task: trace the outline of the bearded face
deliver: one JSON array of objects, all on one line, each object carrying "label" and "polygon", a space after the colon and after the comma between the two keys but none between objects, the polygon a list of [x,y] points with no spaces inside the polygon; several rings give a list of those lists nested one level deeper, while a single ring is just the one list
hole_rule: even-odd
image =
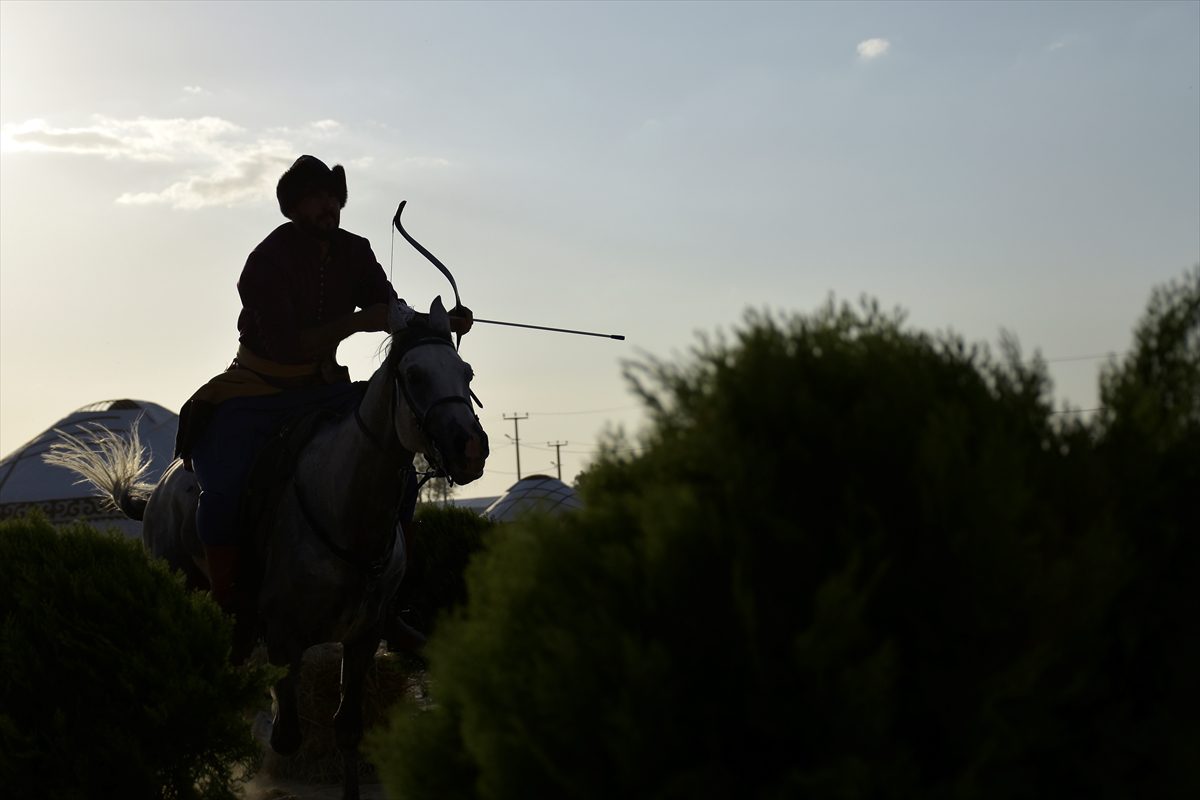
[{"label": "bearded face", "polygon": [[319,239],[329,240],[339,228],[341,204],[340,200],[328,189],[320,188],[306,192],[292,208],[292,219],[308,233]]}]

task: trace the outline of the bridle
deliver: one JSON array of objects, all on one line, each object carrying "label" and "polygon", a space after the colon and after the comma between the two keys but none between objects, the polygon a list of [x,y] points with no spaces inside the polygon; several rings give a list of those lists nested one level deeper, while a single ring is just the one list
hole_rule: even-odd
[{"label": "bridle", "polygon": [[[445,470],[443,457],[434,438],[428,434],[427,424],[430,414],[441,405],[461,402],[471,407],[472,400],[479,402],[473,392],[468,391],[469,396],[449,395],[437,399],[421,410],[399,373],[398,365],[407,354],[418,347],[438,345],[455,347],[447,337],[429,335],[403,343],[401,351],[388,357],[394,358],[396,366],[391,377],[394,383],[391,399],[390,416],[394,424],[399,396],[403,396],[419,432],[431,446],[427,458],[433,469],[420,477],[416,492],[432,477],[443,477],[453,485],[453,479]],[[354,566],[372,578],[378,578],[390,561],[397,542],[395,534],[390,538],[383,553],[376,558],[367,558],[337,544],[309,507],[306,496],[297,482],[292,482],[301,512],[309,526],[318,536],[328,549],[345,562]],[[383,451],[389,451],[395,438],[380,436],[369,429],[356,405],[353,415],[357,425],[372,446]],[[403,470],[416,476],[416,471],[411,465]],[[399,508],[395,524],[399,524]]]},{"label": "bridle", "polygon": [[[467,396],[455,394],[439,397],[422,410],[397,369],[392,373],[393,389],[391,404],[391,415],[394,420],[397,409],[398,398],[403,397],[408,408],[414,419],[418,431],[429,444],[430,452],[426,454],[433,470],[424,474],[417,489],[432,477],[443,477],[454,483],[444,467],[444,458],[436,441],[428,432],[428,420],[432,412],[441,405],[452,403],[463,403],[473,410],[472,400],[482,408],[482,404],[469,388]],[[395,359],[396,366],[412,351],[421,346],[445,346],[457,349],[449,339],[441,336],[429,335],[404,343],[399,353],[390,355],[388,360]],[[356,406],[354,413],[355,421],[370,443],[378,449],[387,450],[392,439],[374,433],[367,426]],[[479,416],[473,414],[477,422]]]},{"label": "bridle", "polygon": [[[452,403],[464,403],[478,422],[472,406],[472,399],[479,402],[468,388],[468,395],[451,394],[438,398],[423,409],[418,404],[397,371],[392,377],[394,382],[393,403],[393,413],[397,396],[402,395],[410,411],[413,415],[418,431],[429,444],[429,451],[426,456],[434,470],[422,479],[422,484],[431,477],[436,476],[444,477],[453,484],[453,478],[445,471],[444,458],[436,441],[429,433],[427,425],[431,413],[440,406]],[[441,345],[457,349],[449,339],[436,336],[427,336],[406,344],[396,359],[397,366],[408,353],[419,347]]]}]

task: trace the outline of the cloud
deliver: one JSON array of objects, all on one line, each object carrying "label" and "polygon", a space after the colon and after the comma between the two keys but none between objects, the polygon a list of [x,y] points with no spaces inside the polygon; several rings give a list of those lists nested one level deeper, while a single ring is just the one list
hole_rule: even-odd
[{"label": "cloud", "polygon": [[330,119],[324,119],[310,123],[309,128],[312,130],[321,134],[335,134],[341,131],[344,127],[340,122]]},{"label": "cloud", "polygon": [[124,205],[142,205],[165,204],[174,208],[190,210],[213,206],[231,206],[254,202],[274,195],[272,189],[279,176],[293,161],[292,153],[282,154],[264,150],[247,156],[229,165],[220,167],[208,174],[193,174],[157,192],[123,193],[115,201]]},{"label": "cloud", "polygon": [[188,94],[194,95],[209,96],[213,93],[197,85],[189,85],[183,87],[183,91]]},{"label": "cloud", "polygon": [[874,60],[882,56],[889,50],[890,44],[887,39],[879,38],[872,38],[858,43],[857,48],[857,52],[861,60],[868,61]]},{"label": "cloud", "polygon": [[141,162],[174,162],[197,154],[211,157],[226,154],[231,146],[224,141],[229,137],[244,133],[243,129],[228,121],[214,117],[159,119],[141,117],[130,120],[120,120],[98,115],[92,118],[92,124],[84,127],[56,128],[43,120],[37,119],[0,128],[0,147],[10,152],[57,153],[101,156],[108,159],[125,159]]},{"label": "cloud", "polygon": [[74,131],[70,130],[35,130],[17,131],[12,134],[12,140],[18,145],[33,150],[43,150],[64,152],[106,154],[117,152],[121,149],[122,144],[120,140],[114,137],[100,132],[83,130]]},{"label": "cloud", "polygon": [[[299,154],[323,147],[347,133],[347,127],[337,120],[323,119],[295,128],[270,128],[256,134],[226,119],[210,117],[160,119],[141,117],[125,120],[95,115],[86,126],[56,127],[39,118],[0,127],[0,150],[32,154],[66,154],[143,163],[162,167],[162,188],[120,192],[115,201],[124,205],[166,205],[180,210],[268,201],[274,198],[274,186],[280,174]],[[416,156],[404,159],[405,163],[427,166],[447,166],[445,159]],[[373,156],[365,153],[345,160],[352,164],[369,164]]]}]

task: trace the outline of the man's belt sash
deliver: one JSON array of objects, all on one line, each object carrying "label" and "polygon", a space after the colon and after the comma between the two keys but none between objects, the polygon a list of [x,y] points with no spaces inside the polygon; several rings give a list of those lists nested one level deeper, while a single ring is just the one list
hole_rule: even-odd
[{"label": "man's belt sash", "polygon": [[322,361],[303,364],[284,364],[259,356],[243,344],[239,344],[237,355],[227,370],[215,376],[197,390],[181,408],[175,455],[183,457],[190,453],[192,445],[202,433],[218,406],[225,401],[236,398],[269,396],[288,390],[350,381],[349,371],[335,362],[332,356]]}]

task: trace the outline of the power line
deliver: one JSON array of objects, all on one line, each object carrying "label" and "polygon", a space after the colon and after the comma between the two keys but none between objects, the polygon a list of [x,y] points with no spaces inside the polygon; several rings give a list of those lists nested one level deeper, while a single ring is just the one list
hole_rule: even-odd
[{"label": "power line", "polygon": [[1042,359],[1046,363],[1052,363],[1072,361],[1094,360],[1105,359],[1125,354],[1126,351],[1116,352],[1118,351],[1111,351],[1106,353],[1100,354],[1070,356]]},{"label": "power line", "polygon": [[579,415],[601,413],[605,413],[640,408],[641,406],[637,404],[623,406],[599,409],[564,411],[537,411],[528,413],[544,416]]},{"label": "power line", "polygon": [[[589,454],[604,450],[613,450],[618,452],[627,451],[636,451],[642,448],[634,446],[618,447],[612,447],[607,445],[596,443],[590,443],[580,442],[579,446],[587,446],[591,449],[583,450],[579,450],[571,449],[562,451],[572,454]],[[549,447],[543,447],[526,443],[524,447],[545,452],[549,452]]]}]

